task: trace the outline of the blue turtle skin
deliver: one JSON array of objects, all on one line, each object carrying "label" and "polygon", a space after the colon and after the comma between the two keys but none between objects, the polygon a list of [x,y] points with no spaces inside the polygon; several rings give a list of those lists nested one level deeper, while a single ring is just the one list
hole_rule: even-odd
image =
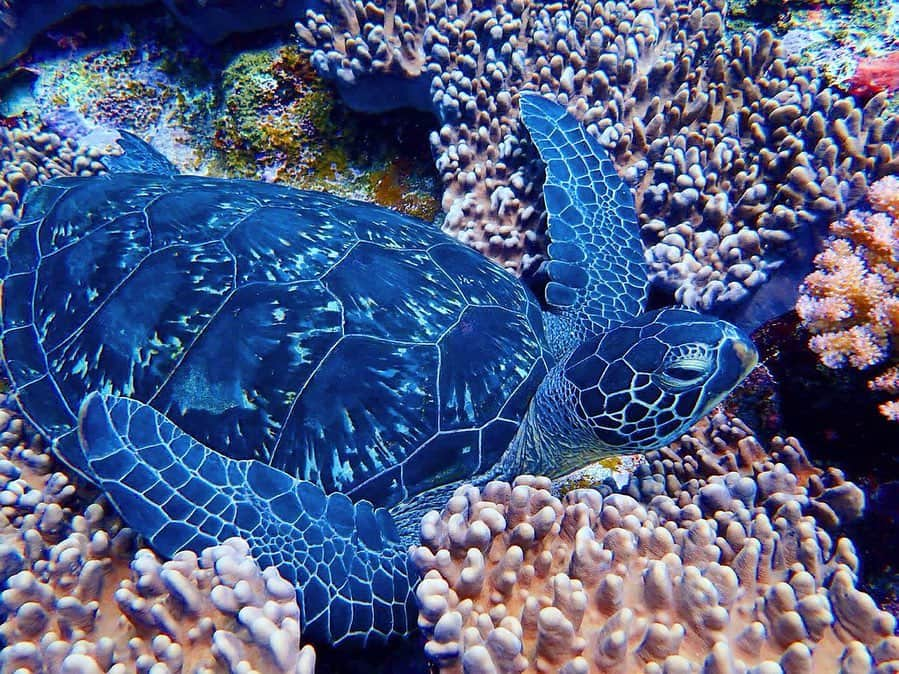
[{"label": "blue turtle skin", "polygon": [[343,493],[326,494],[316,485],[254,460],[234,460],[197,442],[152,407],[131,399],[92,393],[81,408],[81,431],[93,479],[130,522],[138,523],[141,532],[158,552],[168,557],[183,549],[199,550],[240,534],[250,543],[260,566],[277,565],[283,577],[297,586],[297,600],[303,612],[303,637],[319,643],[367,643],[410,630],[416,621],[412,607],[407,553],[388,511],[363,500],[354,503]]},{"label": "blue turtle skin", "polygon": [[584,466],[586,457],[592,461],[611,454],[645,452],[675,440],[719,402],[757,364],[757,352],[747,337],[732,324],[685,309],[669,308],[644,313],[595,337],[587,338],[550,371],[539,388],[508,454],[501,458],[504,474],[530,473],[558,477]]},{"label": "blue turtle skin", "polygon": [[[536,389],[551,365],[538,300],[509,274],[428,224],[373,205],[254,182],[153,174],[117,173],[95,178],[59,179],[28,194],[21,223],[9,236],[6,251],[9,270],[3,284],[2,337],[4,361],[22,409],[75,471],[103,487],[117,507],[165,555],[241,532],[261,560],[280,560],[283,574],[297,578],[307,635],[318,642],[369,642],[407,631],[412,602],[402,546],[395,535],[376,536],[378,555],[337,526],[316,530],[285,516],[289,508],[272,509],[271,516],[289,535],[247,526],[236,511],[219,512],[227,494],[267,493],[261,486],[275,473],[305,485],[297,515],[321,513],[326,494],[341,493],[337,503],[416,504],[403,521],[405,545],[413,540],[422,508],[439,506],[447,485],[487,472],[507,448]],[[112,425],[131,445],[110,460],[99,401],[80,409],[90,391],[117,397],[154,412]],[[205,462],[203,473],[188,481],[186,464],[200,462],[204,446],[216,450],[231,462]],[[156,451],[186,458],[163,474],[150,459]],[[286,544],[295,533],[300,541],[318,540],[317,556]],[[379,559],[396,563],[395,577],[378,582]],[[168,495],[173,488],[198,504],[190,513]],[[355,558],[339,568],[323,562],[336,554]],[[372,591],[389,607],[373,618]]]},{"label": "blue turtle skin", "polygon": [[128,173],[61,181],[35,191],[8,245],[10,270],[3,287],[7,298],[43,297],[40,303],[6,301],[3,308],[5,359],[22,405],[50,436],[58,438],[75,469],[87,474],[75,446],[76,413],[87,391],[114,393],[150,404],[199,441],[237,459],[254,459],[332,490],[388,507],[434,486],[482,472],[500,456],[552,360],[545,347],[539,303],[520,283],[489,261],[430,226],[390,210],[318,193],[297,191],[254,182]]},{"label": "blue turtle skin", "polygon": [[650,450],[683,432],[743,378],[756,359],[751,342],[730,324],[681,310],[642,311],[647,288],[631,193],[619,179],[607,154],[560,106],[537,95],[521,95],[521,114],[547,167],[546,200],[550,237],[545,309],[525,286],[494,264],[426,223],[368,204],[261,183],[182,176],[134,137],[124,137],[125,154],[105,177],[57,179],[27,194],[21,223],[9,234],[1,261],[6,270],[0,300],[0,348],[14,394],[29,421],[53,442],[53,450],[78,474],[101,487],[128,522],[165,556],[243,535],[261,564],[274,564],[297,585],[305,637],[313,642],[363,646],[405,633],[414,625],[411,571],[405,553],[426,510],[442,507],[456,486],[534,471],[555,475],[614,452]]}]

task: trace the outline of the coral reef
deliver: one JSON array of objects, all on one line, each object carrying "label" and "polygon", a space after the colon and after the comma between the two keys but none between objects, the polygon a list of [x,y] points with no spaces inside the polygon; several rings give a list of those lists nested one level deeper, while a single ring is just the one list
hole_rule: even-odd
[{"label": "coral reef", "polygon": [[[891,176],[874,183],[868,195],[875,212],[851,211],[844,219],[834,222],[830,229],[832,237],[815,259],[815,270],[804,280],[796,309],[805,327],[813,334],[808,345],[828,368],[837,368],[848,365],[859,370],[880,366],[882,370],[896,365],[899,329],[899,219],[894,215],[899,209],[899,180]],[[872,380],[871,389],[897,393],[895,371],[888,370]],[[889,418],[897,417],[899,402],[886,402],[881,407],[882,413]]]},{"label": "coral reef", "polygon": [[[103,26],[79,35],[80,45],[53,57],[47,55],[11,81],[0,82],[0,98],[16,101],[5,108],[10,133],[33,135],[41,131],[77,152],[101,137],[94,155],[109,151],[106,139],[116,136],[111,129],[127,129],[151,143],[183,172],[252,178],[329,191],[386,205],[431,221],[439,210],[436,181],[427,146],[427,131],[408,123],[367,118],[335,104],[333,93],[309,65],[308,58],[293,45],[241,52],[230,61],[226,50],[215,52],[191,40],[168,15],[151,15],[138,24],[134,16],[110,19]],[[4,173],[18,174],[11,140],[3,150]],[[1,222],[12,223],[18,200],[7,196],[11,206],[0,214]],[[54,174],[69,175],[72,167],[58,166]]]},{"label": "coral reef", "polygon": [[404,105],[432,108],[442,125],[431,137],[445,189],[446,230],[512,268],[539,250],[539,171],[517,121],[516,93],[533,88],[563,101],[613,153],[622,173],[635,187],[653,280],[687,306],[706,308],[738,304],[801,248],[809,226],[841,215],[861,197],[869,180],[899,170],[892,146],[899,132],[899,119],[884,114],[885,96],[874,96],[864,109],[831,88],[816,69],[801,66],[768,31],[723,37],[722,3],[709,2],[676,3],[635,0],[629,3],[489,3],[485,5],[413,2],[393,6],[329,3],[296,26],[319,71],[335,81],[349,104],[374,109]]},{"label": "coral reef", "polygon": [[[563,101],[613,153],[623,175],[635,188],[653,281],[685,305],[714,310],[733,308],[810,252],[813,229],[842,217],[801,302],[814,347],[827,364],[870,368],[872,389],[899,399],[896,224],[899,220],[898,122],[888,107],[892,61],[873,51],[854,77],[804,65],[794,46],[818,26],[780,42],[770,32],[724,33],[724,0],[541,1],[361,3],[321,0],[297,27],[316,65],[356,107],[374,111],[406,105],[435,114],[439,128],[430,136],[443,186],[447,230],[515,271],[539,261],[542,249],[541,167],[517,120],[517,92],[534,89]],[[445,671],[813,671],[899,671],[895,622],[857,589],[858,562],[852,544],[838,536],[864,509],[864,494],[838,470],[816,468],[794,437],[764,441],[737,417],[718,412],[671,445],[636,460],[617,457],[602,468],[632,475],[627,484],[575,490],[533,477],[458,490],[443,515],[429,514],[414,558],[424,577],[419,593],[429,658]],[[261,571],[240,539],[164,563],[134,540],[102,500],[77,490],[19,418],[0,401],[0,672],[312,671],[316,654],[300,644],[299,614],[292,587],[272,567]],[[60,109],[52,128],[27,118],[5,120],[0,132],[0,241],[14,220],[26,187],[58,175],[94,175],[109,147],[67,139],[65,123],[123,125],[140,131],[183,168],[327,189],[431,219],[435,209],[411,155],[360,165],[355,149],[380,156],[375,140],[400,124],[346,116],[294,46],[242,52],[229,62],[230,46],[197,78],[188,61],[141,28],[103,49],[74,50],[67,58],[38,65],[41,112]],[[300,16],[298,0],[263,0],[252,13],[238,0],[165,0],[174,15],[212,41],[265,20]],[[0,0],[0,61],[11,58],[66,2]],[[883,416],[899,420],[898,399],[881,404]],[[875,214],[851,210],[865,192]],[[143,4],[144,0],[93,0],[95,5]],[[854,86],[864,106],[837,92]],[[201,144],[211,128],[216,129],[214,149]]]},{"label": "coral reef", "polygon": [[732,473],[711,480],[688,504],[680,505],[668,496],[656,496],[647,506],[621,493],[604,497],[594,490],[575,490],[561,501],[551,495],[547,478],[521,477],[514,484],[491,482],[482,489],[458,488],[442,514],[432,511],[422,524],[422,545],[411,554],[423,577],[417,593],[428,655],[444,672],[563,672],[567,674],[609,671],[684,672],[888,672],[899,666],[899,637],[893,636],[895,620],[855,587],[857,560],[852,544],[845,537],[834,541],[789,497],[770,513],[757,503],[758,490],[754,481]]},{"label": "coral reef", "polygon": [[353,113],[335,103],[332,88],[322,81],[295,45],[279,45],[256,50],[212,49],[195,41],[168,14],[149,13],[143,21],[135,15],[108,18],[102,26],[77,33],[79,46],[40,58],[12,82],[0,83],[2,95],[15,91],[15,111],[26,110],[59,136],[77,138],[104,130],[127,129],[151,143],[183,172],[259,179],[303,188],[324,190],[385,205],[432,221],[438,210],[437,181],[427,144],[427,130],[404,120],[385,120]]},{"label": "coral reef", "polygon": [[316,658],[310,646],[300,649],[300,617],[294,588],[271,567],[261,571],[249,555],[247,543],[235,538],[200,554],[180,553],[164,564],[149,550],[133,551],[135,539],[102,502],[84,503],[64,473],[55,470],[54,461],[42,448],[40,438],[29,436],[22,420],[6,407],[0,407],[0,568],[3,581],[0,665],[0,672],[123,673],[129,671],[238,672],[245,674],[276,671],[311,674]]},{"label": "coral reef", "polygon": [[[164,0],[164,4],[179,21],[206,42],[215,43],[234,33],[250,32],[278,26],[289,26],[295,16],[306,7],[306,0],[262,0],[255,2],[250,12],[242,0]],[[79,10],[90,8],[112,8],[153,4],[153,0],[3,0],[0,4],[0,66],[6,65],[27,50],[32,41],[38,34]]]},{"label": "coral reef", "polygon": [[812,464],[797,438],[774,436],[766,449],[753,432],[742,420],[724,412],[716,412],[703,419],[678,440],[665,447],[646,453],[643,464],[637,467],[631,480],[621,491],[643,502],[650,502],[656,495],[666,495],[683,507],[701,495],[706,502],[714,492],[723,495],[720,489],[708,487],[726,475],[739,475],[741,479],[749,479],[757,485],[756,503],[773,512],[787,499],[798,505],[804,515],[812,515],[818,525],[832,531],[852,523],[862,516],[865,503],[864,493],[837,468],[822,469]]},{"label": "coral reef", "polygon": [[98,159],[110,150],[106,147],[81,147],[71,139],[62,138],[57,134],[46,130],[43,126],[24,119],[11,120],[10,125],[0,125],[0,229],[7,229],[16,222],[17,212],[24,194],[31,185],[45,182],[57,176],[91,175],[101,172],[105,169]]},{"label": "coral reef", "polygon": [[215,121],[214,147],[223,159],[224,174],[233,177],[250,177],[307,189],[325,190],[341,196],[375,202],[426,220],[433,220],[440,206],[433,194],[435,187],[417,164],[430,161],[413,148],[398,152],[384,143],[385,138],[403,142],[397,128],[392,133],[383,120],[353,118],[336,104],[331,90],[314,71],[307,57],[292,45],[239,53],[223,70],[221,86],[222,110]]}]

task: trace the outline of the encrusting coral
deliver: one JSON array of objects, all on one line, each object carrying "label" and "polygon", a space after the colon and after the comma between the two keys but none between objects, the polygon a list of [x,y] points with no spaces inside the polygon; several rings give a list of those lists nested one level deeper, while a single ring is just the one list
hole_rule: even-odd
[{"label": "encrusting coral", "polygon": [[[422,544],[412,556],[423,578],[417,592],[428,657],[444,672],[645,672],[670,674],[692,672],[829,672],[862,673],[895,671],[899,664],[899,637],[893,636],[896,620],[855,587],[858,560],[849,539],[832,540],[792,498],[770,511],[756,503],[758,491],[754,481],[732,473],[711,480],[684,506],[661,494],[645,505],[622,493],[604,497],[592,489],[575,490],[560,500],[552,495],[547,478],[521,477],[513,484],[492,481],[482,489],[459,487],[442,513],[430,512],[422,524]],[[720,493],[706,500],[707,492],[728,492],[727,507],[718,509]]]},{"label": "encrusting coral", "polygon": [[0,672],[79,674],[141,672],[231,672],[243,674],[278,672],[312,674],[316,655],[310,646],[300,648],[300,616],[293,585],[282,578],[274,566],[260,571],[243,540],[231,539],[198,555],[183,551],[164,564],[148,549],[133,552],[135,537],[99,501],[85,506],[66,476],[54,469],[54,459],[41,448],[40,440],[28,434],[22,420],[6,407],[0,407],[0,572],[5,588],[0,595],[2,649],[0,653]]},{"label": "encrusting coral", "polygon": [[[826,367],[837,368],[848,365],[859,370],[880,366],[882,371],[870,383],[870,388],[894,394],[899,393],[897,365],[899,326],[899,180],[890,175],[874,183],[868,193],[873,212],[852,210],[844,219],[834,222],[830,229],[832,236],[815,260],[815,270],[805,278],[796,309],[804,325],[812,334],[809,345]],[[886,418],[899,421],[899,401],[888,401],[879,407]]]},{"label": "encrusting coral", "polygon": [[418,169],[429,162],[426,145],[422,145],[421,160],[406,148],[388,147],[385,123],[352,115],[335,101],[330,88],[314,71],[307,57],[294,44],[255,51],[240,52],[223,71],[221,85],[222,113],[215,122],[214,146],[223,161],[224,174],[230,177],[250,177],[306,189],[327,191],[344,197],[379,203],[426,220],[432,220],[440,207],[430,179],[425,180]]},{"label": "encrusting coral", "polygon": [[528,89],[552,95],[567,106],[613,154],[625,178],[634,184],[653,280],[674,292],[678,301],[694,308],[740,302],[787,259],[792,244],[811,223],[828,222],[856,203],[871,179],[899,170],[893,147],[899,128],[899,120],[884,113],[884,96],[874,96],[863,109],[831,88],[817,70],[799,65],[768,32],[723,36],[723,1],[702,0],[680,3],[658,0],[606,3],[577,0],[561,3],[519,0],[479,4],[414,1],[378,4],[330,0],[296,26],[319,72],[335,81],[349,104],[369,109],[406,105],[433,110],[442,126],[431,138],[444,184],[445,229],[511,268],[539,249],[540,170],[517,119],[517,92]]}]

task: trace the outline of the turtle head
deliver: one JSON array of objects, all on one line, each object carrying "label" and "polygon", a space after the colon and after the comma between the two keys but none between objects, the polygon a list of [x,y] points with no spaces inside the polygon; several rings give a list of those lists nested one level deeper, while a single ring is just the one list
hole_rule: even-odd
[{"label": "turtle head", "polygon": [[676,439],[731,391],[757,363],[757,351],[748,336],[730,323],[683,309],[669,308],[645,313],[579,345],[550,371],[537,393],[519,437],[518,457],[524,469],[558,476],[610,454],[649,451]]}]

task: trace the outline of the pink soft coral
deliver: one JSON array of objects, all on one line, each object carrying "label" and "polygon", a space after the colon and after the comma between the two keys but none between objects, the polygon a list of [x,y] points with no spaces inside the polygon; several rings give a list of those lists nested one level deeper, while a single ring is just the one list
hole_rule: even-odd
[{"label": "pink soft coral", "polygon": [[[899,366],[892,366],[867,384],[871,390],[881,391],[893,395],[899,394]],[[884,416],[893,421],[899,421],[899,400],[889,400],[879,406],[879,410]]]},{"label": "pink soft coral", "polygon": [[[831,225],[832,238],[815,260],[816,270],[805,278],[796,307],[799,316],[812,334],[809,345],[825,365],[832,368],[848,365],[860,369],[881,365],[893,366],[899,356],[899,180],[891,175],[874,183],[869,190],[869,201],[877,212],[851,211],[845,219]],[[899,391],[899,373],[892,366],[871,383],[870,388],[896,395]],[[888,418],[899,421],[899,400],[882,404],[880,410]]]},{"label": "pink soft coral", "polygon": [[849,80],[849,92],[867,100],[882,91],[890,92],[899,90],[899,50],[885,56],[861,58],[858,62],[856,70]]}]

